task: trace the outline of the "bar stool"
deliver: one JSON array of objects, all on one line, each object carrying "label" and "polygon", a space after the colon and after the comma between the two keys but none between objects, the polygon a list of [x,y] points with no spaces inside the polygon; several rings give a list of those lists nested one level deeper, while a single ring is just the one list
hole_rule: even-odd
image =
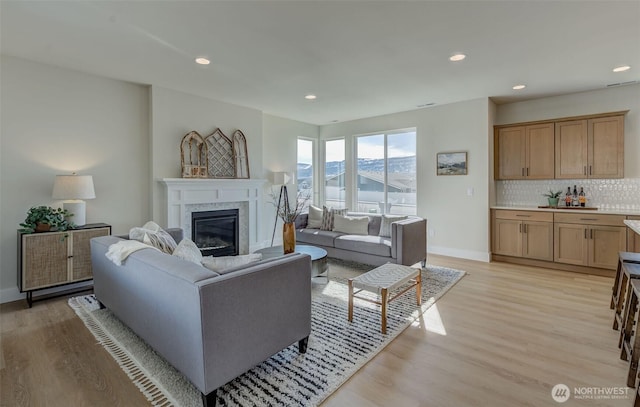
[{"label": "bar stool", "polygon": [[620,357],[622,360],[629,361],[629,367],[627,381],[627,387],[635,387],[638,370],[638,363],[640,356],[640,335],[636,334],[638,315],[638,300],[640,293],[640,280],[633,279],[629,281],[629,286],[627,298],[624,310],[623,324],[621,328],[620,335],[621,352]]},{"label": "bar stool", "polygon": [[616,275],[612,289],[612,296],[610,308],[615,310],[614,317],[613,329],[617,331],[621,318],[622,308],[625,301],[625,295],[628,290],[628,280],[632,278],[640,278],[640,273],[624,272],[623,264],[628,263],[636,264],[640,262],[640,253],[626,252],[620,252]]}]

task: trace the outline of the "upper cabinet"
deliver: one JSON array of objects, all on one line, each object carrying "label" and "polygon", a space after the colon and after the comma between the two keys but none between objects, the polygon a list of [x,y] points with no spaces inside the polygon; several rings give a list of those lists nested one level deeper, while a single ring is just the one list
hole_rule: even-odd
[{"label": "upper cabinet", "polygon": [[510,125],[494,126],[494,172],[496,180],[544,179],[624,178],[624,111],[604,114]]},{"label": "upper cabinet", "polygon": [[495,133],[495,145],[496,151],[495,168],[496,179],[546,179],[553,178],[554,152],[554,127],[552,122],[544,124],[498,128]]},{"label": "upper cabinet", "polygon": [[555,126],[555,179],[606,178],[624,178],[624,115],[616,116],[557,122]]}]

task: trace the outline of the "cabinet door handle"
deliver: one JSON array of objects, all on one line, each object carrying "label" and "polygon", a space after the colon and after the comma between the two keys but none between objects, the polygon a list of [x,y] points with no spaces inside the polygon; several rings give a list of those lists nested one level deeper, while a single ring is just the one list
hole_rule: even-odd
[{"label": "cabinet door handle", "polygon": [[589,168],[589,175],[592,175],[592,165],[590,165]]},{"label": "cabinet door handle", "polygon": [[522,224],[519,224],[519,233],[522,233]]},{"label": "cabinet door handle", "polygon": [[530,215],[529,215],[517,214],[516,217],[525,217],[527,218],[532,216]]},{"label": "cabinet door handle", "polygon": [[587,239],[587,229],[584,229],[584,238]]},{"label": "cabinet door handle", "polygon": [[523,226],[524,233],[526,234],[527,232],[527,226],[525,223]]},{"label": "cabinet door handle", "polygon": [[599,219],[595,218],[580,218],[581,221],[596,221]]},{"label": "cabinet door handle", "polygon": [[529,176],[529,167],[527,167],[526,171],[526,175]]},{"label": "cabinet door handle", "polygon": [[590,229],[590,239],[593,239],[593,229]]}]

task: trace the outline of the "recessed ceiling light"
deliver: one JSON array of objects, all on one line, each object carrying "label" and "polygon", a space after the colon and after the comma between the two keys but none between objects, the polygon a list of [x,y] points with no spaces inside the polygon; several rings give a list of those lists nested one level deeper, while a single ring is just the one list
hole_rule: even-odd
[{"label": "recessed ceiling light", "polygon": [[318,97],[317,96],[313,94],[309,94],[305,96],[305,99],[310,100],[314,100]]},{"label": "recessed ceiling light", "polygon": [[463,60],[467,57],[466,56],[465,54],[457,53],[459,54],[455,54],[450,57],[449,60],[455,62]]},{"label": "recessed ceiling light", "polygon": [[631,67],[627,65],[623,65],[625,66],[619,66],[613,69],[613,72],[623,72],[629,70]]},{"label": "recessed ceiling light", "polygon": [[208,58],[201,57],[199,57],[195,59],[195,62],[201,65],[206,65],[210,64],[210,60],[206,59]]},{"label": "recessed ceiling light", "polygon": [[527,85],[521,84],[517,85],[516,85],[512,87],[512,89],[517,90],[521,90],[527,87],[525,86]]}]

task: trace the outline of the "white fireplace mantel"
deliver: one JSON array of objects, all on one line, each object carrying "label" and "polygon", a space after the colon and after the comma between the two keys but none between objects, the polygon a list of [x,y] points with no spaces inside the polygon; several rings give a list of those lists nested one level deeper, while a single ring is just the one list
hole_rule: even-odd
[{"label": "white fireplace mantel", "polygon": [[158,181],[165,187],[166,197],[166,226],[170,228],[179,227],[185,231],[185,237],[191,237],[191,228],[190,219],[192,211],[223,209],[234,207],[240,208],[240,250],[242,255],[251,252],[264,246],[261,221],[263,208],[263,191],[266,180],[262,179],[217,179],[163,178]]}]

